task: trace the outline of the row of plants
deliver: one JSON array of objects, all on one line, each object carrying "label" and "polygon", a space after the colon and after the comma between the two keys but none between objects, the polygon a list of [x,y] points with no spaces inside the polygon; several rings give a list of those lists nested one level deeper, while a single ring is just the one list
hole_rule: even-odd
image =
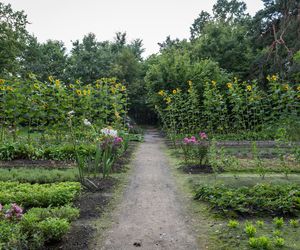
[{"label": "row of plants", "polygon": [[293,247],[296,246],[295,240],[297,240],[297,235],[299,232],[299,219],[286,219],[286,220],[282,217],[276,217],[270,220],[260,220],[262,219],[254,220],[239,221],[237,220],[229,220],[228,224],[222,230],[227,232],[221,238],[223,242],[226,246],[229,246],[233,249],[240,249],[249,248],[266,250],[271,249],[279,249],[283,248],[292,249],[297,249]]},{"label": "row of plants", "polygon": [[[156,109],[162,121],[165,130],[171,138],[181,134],[186,135],[195,134],[200,127],[212,134],[236,134],[243,133],[250,134],[250,138],[256,138],[258,132],[260,136],[262,131],[275,124],[276,121],[284,119],[289,124],[279,124],[296,131],[299,123],[300,86],[290,86],[288,83],[282,84],[276,75],[273,76],[268,78],[270,86],[268,90],[264,90],[259,87],[256,81],[248,82],[241,82],[236,78],[231,83],[223,84],[212,81],[206,83],[202,94],[196,89],[191,81],[188,82],[186,90],[176,89],[169,91],[161,90],[157,93],[161,98],[159,103],[156,105]],[[271,138],[274,131],[271,133]]]},{"label": "row of plants", "polygon": [[224,185],[202,186],[197,189],[195,199],[207,202],[210,204],[211,208],[221,212],[222,213],[228,215],[256,215],[263,214],[276,215],[280,214],[291,215],[299,215],[300,211],[300,186],[295,184],[283,184],[279,185],[271,184],[258,184],[251,187],[246,187],[230,188]]},{"label": "row of plants", "polygon": [[0,200],[1,204],[9,204],[14,202],[20,204],[26,208],[31,207],[39,207],[58,206],[68,204],[73,202],[75,198],[79,193],[81,189],[80,183],[76,182],[66,182],[46,184],[34,184],[14,182],[0,182]]},{"label": "row of plants", "polygon": [[56,241],[61,240],[64,235],[69,231],[71,221],[75,220],[79,215],[79,210],[68,205],[59,207],[37,208],[31,208],[25,214],[23,209],[15,203],[4,206],[0,205],[0,249],[41,249],[46,242]]},{"label": "row of plants", "polygon": [[4,182],[7,181],[22,183],[30,183],[32,184],[36,183],[43,184],[47,183],[70,182],[74,182],[78,180],[78,172],[76,168],[60,169],[45,169],[41,167],[35,168],[30,168],[22,167],[20,168],[0,168],[0,181]]},{"label": "row of plants", "polygon": [[50,76],[48,82],[41,82],[36,79],[34,75],[30,75],[26,82],[0,79],[0,100],[1,122],[1,141],[7,140],[10,133],[14,141],[17,141],[18,131],[24,127],[27,127],[28,144],[31,140],[31,133],[33,129],[42,132],[48,131],[59,140],[64,137],[68,127],[66,120],[67,114],[71,111],[77,115],[74,117],[73,122],[78,129],[84,126],[83,119],[87,119],[98,127],[103,127],[110,124],[116,128],[123,128],[127,109],[127,95],[125,85],[113,78],[105,78],[97,80],[95,83],[83,84],[78,80],[74,83],[64,83]]},{"label": "row of plants", "polygon": [[[22,140],[18,140],[17,142],[5,142],[0,145],[0,160],[6,160],[6,161],[22,159],[22,160],[26,159],[35,160],[63,160],[61,161],[70,160],[76,160],[76,153],[73,144],[69,142],[62,144],[48,144],[32,143],[28,144]],[[94,155],[96,151],[96,145],[80,142],[76,149],[78,154],[88,157],[86,156]]]}]

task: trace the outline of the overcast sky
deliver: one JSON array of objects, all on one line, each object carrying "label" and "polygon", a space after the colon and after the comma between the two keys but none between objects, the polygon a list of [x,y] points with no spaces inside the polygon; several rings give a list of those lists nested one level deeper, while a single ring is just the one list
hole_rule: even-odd
[{"label": "overcast sky", "polygon": [[[62,40],[69,50],[71,47],[71,41],[81,39],[87,33],[92,32],[96,34],[98,40],[112,40],[116,31],[126,31],[129,42],[135,38],[142,38],[146,50],[145,55],[147,55],[158,52],[158,42],[162,42],[169,35],[173,38],[189,38],[189,29],[194,20],[202,10],[211,12],[213,4],[215,4],[217,0],[1,0],[5,3],[11,3],[14,10],[24,10],[28,17],[29,23],[28,30],[36,36],[41,43],[49,39]],[[262,0],[244,0],[247,4],[248,8],[248,12],[252,15],[263,7]]]}]

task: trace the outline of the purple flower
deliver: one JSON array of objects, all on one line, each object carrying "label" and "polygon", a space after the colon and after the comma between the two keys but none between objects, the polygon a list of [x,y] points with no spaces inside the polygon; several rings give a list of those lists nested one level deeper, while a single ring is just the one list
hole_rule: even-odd
[{"label": "purple flower", "polygon": [[17,214],[19,214],[23,213],[23,209],[15,203],[13,203],[11,207],[13,211]]}]

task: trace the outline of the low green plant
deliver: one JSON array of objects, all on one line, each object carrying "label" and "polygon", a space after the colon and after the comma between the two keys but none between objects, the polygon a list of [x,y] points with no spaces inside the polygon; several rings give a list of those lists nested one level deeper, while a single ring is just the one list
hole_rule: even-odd
[{"label": "low green plant", "polygon": [[281,231],[277,229],[275,231],[274,229],[273,235],[276,237],[280,237],[282,235],[282,231]]},{"label": "low green plant", "polygon": [[256,224],[259,228],[263,228],[265,223],[263,223],[265,222],[261,220],[257,220],[256,223]]},{"label": "low green plant", "polygon": [[44,169],[40,167],[38,168],[25,168],[21,167],[23,168],[0,169],[0,181],[11,181],[23,183],[27,182],[32,184],[37,183],[41,184],[59,182],[74,181],[78,180],[78,175],[76,169],[73,168],[69,169]]},{"label": "low green plant", "polygon": [[[212,208],[222,211],[225,215],[234,212],[241,214],[257,214],[261,213],[268,214],[292,214],[297,215],[300,211],[300,186],[296,184],[259,184],[249,187],[231,188],[218,184],[217,185],[205,186],[201,186],[197,189],[195,199],[209,202]],[[280,223],[280,219],[278,223]]]},{"label": "low green plant", "polygon": [[229,228],[237,228],[239,226],[239,222],[236,220],[229,220],[228,224],[227,224]]},{"label": "low green plant", "polygon": [[279,237],[275,237],[274,241],[274,245],[277,247],[281,248],[285,245],[285,241],[284,238]]},{"label": "low green plant", "polygon": [[70,223],[65,219],[51,218],[46,218],[48,219],[44,220],[37,224],[37,227],[40,233],[45,237],[45,241],[56,241],[61,240],[64,235],[68,232],[70,227]]},{"label": "low green plant", "polygon": [[250,247],[257,249],[261,249],[266,250],[271,249],[272,243],[271,244],[271,239],[265,236],[260,236],[262,237],[251,237],[248,242]]},{"label": "low green plant", "polygon": [[249,224],[245,225],[245,226],[244,230],[248,237],[253,237],[256,233],[257,231],[254,225],[250,224]]},{"label": "low green plant", "polygon": [[80,183],[76,182],[67,182],[47,184],[35,184],[12,182],[0,182],[0,199],[3,204],[7,204],[15,202],[22,205],[26,208],[31,207],[41,207],[56,206],[63,205],[71,203],[74,199],[79,193],[81,188]]},{"label": "low green plant", "polygon": [[274,224],[276,228],[282,228],[284,224],[284,220],[281,216],[281,218],[275,217],[273,220],[273,224]]},{"label": "low green plant", "polygon": [[294,219],[290,219],[289,221],[289,225],[293,227],[294,228],[298,228],[299,226],[299,220]]}]

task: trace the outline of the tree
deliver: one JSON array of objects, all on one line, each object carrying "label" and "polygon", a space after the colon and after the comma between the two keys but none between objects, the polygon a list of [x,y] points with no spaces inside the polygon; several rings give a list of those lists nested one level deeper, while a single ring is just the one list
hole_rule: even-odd
[{"label": "tree", "polygon": [[201,34],[206,24],[212,20],[212,19],[211,15],[207,12],[205,11],[201,11],[198,17],[198,18],[195,19],[191,27],[190,26],[191,40],[192,40],[199,37]]},{"label": "tree", "polygon": [[13,11],[10,4],[6,5],[0,2],[0,76],[7,76],[16,75],[19,67],[19,58],[25,46],[25,42],[27,37],[26,25],[28,24],[27,17],[23,11]]},{"label": "tree", "polygon": [[262,51],[256,59],[256,72],[264,78],[267,74],[278,73],[284,78],[292,80],[292,74],[289,74],[293,67],[293,56],[300,48],[300,2],[297,0],[263,0],[265,8],[259,11],[254,17],[251,28],[253,41],[255,47]]},{"label": "tree", "polygon": [[249,67],[252,63],[254,56],[252,49],[251,41],[249,36],[247,32],[247,26],[240,24],[230,24],[222,22],[211,22],[205,26],[203,32],[205,35],[199,37],[197,40],[193,41],[192,53],[193,57],[202,58],[209,58],[219,63],[220,67],[232,73],[241,78],[246,79],[249,74]]},{"label": "tree", "polygon": [[245,13],[247,8],[246,4],[242,1],[234,0],[229,1],[227,0],[218,0],[216,4],[213,7],[214,18],[223,22],[232,22],[236,23],[237,22],[241,22],[249,18],[249,14]]}]

